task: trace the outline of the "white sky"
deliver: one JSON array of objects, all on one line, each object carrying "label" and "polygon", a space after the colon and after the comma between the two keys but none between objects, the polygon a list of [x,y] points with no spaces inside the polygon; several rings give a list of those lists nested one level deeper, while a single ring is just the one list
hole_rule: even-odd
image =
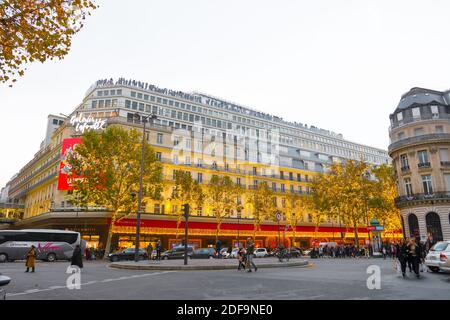
[{"label": "white sky", "polygon": [[450,9],[450,1],[360,1],[299,1],[230,0],[224,1],[202,0],[128,0],[98,0],[100,7],[88,18],[82,31],[74,37],[71,51],[64,60],[33,64],[13,88],[0,84],[0,188],[37,152],[45,133],[47,114],[69,113],[81,101],[86,90],[96,79],[124,77],[142,81],[162,87],[188,92],[196,90],[214,95],[269,113],[343,134],[345,139],[385,149],[388,145],[389,114],[394,110],[402,94],[415,85],[443,91],[449,88],[450,50],[448,13]]}]

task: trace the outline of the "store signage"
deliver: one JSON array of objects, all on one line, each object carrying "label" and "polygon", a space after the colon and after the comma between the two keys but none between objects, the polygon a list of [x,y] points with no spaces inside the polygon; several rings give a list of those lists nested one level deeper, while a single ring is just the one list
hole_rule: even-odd
[{"label": "store signage", "polygon": [[376,231],[383,231],[384,230],[384,226],[376,226]]},{"label": "store signage", "polygon": [[81,143],[81,138],[69,138],[63,140],[61,154],[61,159],[58,178],[58,190],[73,190],[73,181],[78,178],[70,174],[72,168],[68,161],[68,157],[74,153],[75,146]]},{"label": "store signage", "polygon": [[367,227],[367,230],[370,231],[375,231],[376,229],[376,227],[374,226],[371,226]]},{"label": "store signage", "polygon": [[105,129],[107,121],[106,119],[96,118],[95,118],[91,116],[85,117],[83,115],[79,115],[77,116],[72,116],[70,120],[71,126],[72,124],[75,128],[76,132],[80,132],[83,133],[87,130],[96,130]]}]

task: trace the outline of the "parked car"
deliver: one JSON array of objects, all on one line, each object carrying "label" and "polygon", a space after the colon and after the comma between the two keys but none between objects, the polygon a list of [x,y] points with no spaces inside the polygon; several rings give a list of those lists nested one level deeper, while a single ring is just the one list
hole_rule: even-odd
[{"label": "parked car", "polygon": [[[166,251],[161,254],[161,259],[165,260],[172,259],[183,259],[184,257],[185,250],[184,246],[180,246],[178,247],[174,247],[173,249],[169,250]],[[193,247],[189,246],[188,249],[188,258],[191,258],[192,255],[194,250]]]},{"label": "parked car", "polygon": [[229,248],[228,247],[224,247],[226,248],[223,248],[220,250],[220,254],[222,258],[228,258],[230,254],[228,252]]},{"label": "parked car", "polygon": [[450,241],[440,241],[435,244],[430,250],[425,259],[425,264],[429,269],[430,271],[435,272],[439,272],[440,269],[445,270],[449,270],[450,268],[449,257],[450,259]]},{"label": "parked car", "polygon": [[302,253],[299,249],[295,248],[291,248],[290,251],[290,256],[293,258],[298,258],[302,257]]},{"label": "parked car", "polygon": [[4,289],[2,289],[2,287],[8,285],[10,283],[11,279],[9,277],[5,276],[3,276],[0,272],[0,300],[5,300],[6,298],[6,293]]},{"label": "parked car", "polygon": [[214,248],[200,248],[198,249],[193,251],[192,255],[191,256],[192,259],[211,259],[215,258],[215,253],[216,253]]},{"label": "parked car", "polygon": [[[108,259],[109,258],[111,262],[114,262],[126,260],[134,260],[135,256],[135,248],[127,248],[120,252],[112,253],[108,255]],[[139,251],[139,260],[144,260],[149,258],[145,249],[140,248]]]},{"label": "parked car", "polygon": [[256,248],[254,251],[254,256],[257,258],[268,257],[268,252],[266,248]]},{"label": "parked car", "polygon": [[239,248],[233,248],[231,254],[230,253],[229,258],[237,258],[237,253],[238,255]]}]

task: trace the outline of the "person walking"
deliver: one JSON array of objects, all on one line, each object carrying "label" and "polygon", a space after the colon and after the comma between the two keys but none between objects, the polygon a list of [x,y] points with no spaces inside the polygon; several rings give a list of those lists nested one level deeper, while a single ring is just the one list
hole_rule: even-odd
[{"label": "person walking", "polygon": [[71,265],[74,266],[72,265],[78,266],[81,270],[83,267],[82,256],[82,252],[80,246],[81,245],[76,245],[76,246],[73,252],[71,260]]},{"label": "person walking", "polygon": [[385,246],[383,246],[382,251],[383,259],[386,260],[387,251]]},{"label": "person walking", "polygon": [[411,239],[410,243],[409,244],[409,254],[411,263],[415,274],[418,279],[420,276],[419,269],[420,261],[421,257],[420,246],[417,244],[415,239]]},{"label": "person walking", "polygon": [[151,242],[150,241],[147,247],[147,252],[148,260],[151,260],[152,259],[152,255],[153,249]]},{"label": "person walking", "polygon": [[160,261],[161,259],[161,251],[162,249],[161,240],[158,240],[156,246],[156,261]]},{"label": "person walking", "polygon": [[258,268],[257,267],[253,261],[254,255],[254,250],[255,248],[254,243],[252,238],[248,238],[247,240],[246,257],[246,262],[247,272],[252,272],[251,267],[252,266],[254,267],[255,271],[256,272]]},{"label": "person walking", "polygon": [[403,278],[407,277],[406,276],[406,266],[408,259],[408,247],[405,239],[404,239],[398,244],[397,251],[397,257],[399,261],[401,266],[401,270]]},{"label": "person walking", "polygon": [[221,250],[222,242],[219,240],[217,240],[216,245],[216,253],[218,258],[221,258]]},{"label": "person walking", "polygon": [[237,255],[238,260],[239,264],[238,266],[238,270],[241,270],[242,267],[245,272],[246,265],[245,267],[246,262],[245,259],[246,253],[245,248],[242,247],[242,245],[240,245],[239,248]]},{"label": "person walking", "polygon": [[33,273],[35,272],[35,265],[37,254],[36,248],[33,244],[27,254],[26,259],[26,264],[25,262],[26,267],[26,271],[24,272],[29,272],[29,268],[31,268]]}]

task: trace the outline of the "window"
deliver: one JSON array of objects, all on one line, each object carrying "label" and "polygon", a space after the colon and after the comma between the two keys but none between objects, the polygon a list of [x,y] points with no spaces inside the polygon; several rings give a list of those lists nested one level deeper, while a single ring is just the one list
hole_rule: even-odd
[{"label": "window", "polygon": [[178,164],[178,155],[173,155],[173,162],[174,164]]},{"label": "window", "polygon": [[240,186],[241,184],[241,178],[237,178],[236,180],[236,184]]},{"label": "window", "polygon": [[95,100],[93,101],[92,102],[92,108],[96,108],[97,106],[97,101]]},{"label": "window", "polygon": [[116,93],[116,91],[114,90],[110,90],[110,95],[115,95]]},{"label": "window", "polygon": [[162,160],[162,156],[161,152],[156,152],[156,158],[159,162],[160,161]]},{"label": "window", "polygon": [[131,108],[131,101],[129,100],[125,100],[125,107],[127,108]]},{"label": "window", "polygon": [[275,191],[276,191],[277,188],[277,184],[274,182],[272,182],[272,190]]},{"label": "window", "polygon": [[407,197],[412,196],[413,192],[412,193],[412,188],[411,179],[409,178],[405,178],[404,180],[406,195],[409,196]]},{"label": "window", "polygon": [[285,192],[285,184],[281,184],[281,192]]},{"label": "window", "polygon": [[163,134],[161,133],[157,133],[157,142],[158,144],[162,144],[163,142]]},{"label": "window", "polygon": [[402,112],[398,112],[400,113],[397,113],[397,118],[398,122],[402,122],[403,118],[403,116]]},{"label": "window", "polygon": [[436,105],[432,105],[431,108],[432,116],[433,118],[437,118],[439,117],[439,113],[438,106]]},{"label": "window", "polygon": [[103,92],[102,91],[98,91],[97,94],[97,96],[103,96]]},{"label": "window", "polygon": [[282,171],[280,171],[280,179],[284,179],[284,172]]},{"label": "window", "polygon": [[253,167],[253,175],[257,175],[257,168],[255,167]]},{"label": "window", "polygon": [[191,165],[191,160],[190,156],[186,156],[185,159],[185,164],[187,165]]},{"label": "window", "polygon": [[450,192],[450,174],[445,174],[443,175],[444,177],[445,191],[448,192]]},{"label": "window", "polygon": [[433,194],[432,181],[431,175],[422,175],[422,180],[423,190],[424,194],[429,195]]},{"label": "window", "polygon": [[429,164],[428,159],[428,155],[426,150],[422,150],[418,151],[418,153],[419,167],[422,164]]},{"label": "window", "polygon": [[52,123],[54,124],[52,125],[58,125],[58,120],[57,119],[53,119]]},{"label": "window", "polygon": [[160,205],[161,204],[154,204],[154,213],[157,214],[161,214]]},{"label": "window", "polygon": [[443,126],[436,126],[435,128],[435,132],[438,133],[444,133]]},{"label": "window", "polygon": [[424,132],[423,128],[415,128],[414,131],[414,135],[416,136],[423,135],[424,133]]},{"label": "window", "polygon": [[294,193],[294,186],[292,185],[290,185],[290,192],[293,193]]},{"label": "window", "polygon": [[442,149],[439,149],[439,154],[441,163],[444,162],[449,162],[449,156],[448,149],[444,148],[440,148]]},{"label": "window", "polygon": [[409,167],[408,158],[406,154],[402,154],[400,157],[401,167],[402,170],[409,169]]},{"label": "window", "polygon": [[297,174],[297,181],[299,181],[300,183],[301,179],[301,174]]},{"label": "window", "polygon": [[137,107],[138,105],[136,101],[133,101],[132,104],[132,109],[137,110]]},{"label": "window", "polygon": [[412,108],[412,114],[414,119],[420,118],[420,108],[418,107],[414,108]]},{"label": "window", "polygon": [[117,95],[122,95],[122,89],[117,89],[116,92]]},{"label": "window", "polygon": [[99,100],[99,108],[103,108],[104,106],[104,100]]},{"label": "window", "polygon": [[131,97],[136,97],[136,92],[132,91],[131,92]]},{"label": "window", "polygon": [[203,181],[203,174],[201,173],[197,173],[197,181],[200,183],[204,182]]}]

